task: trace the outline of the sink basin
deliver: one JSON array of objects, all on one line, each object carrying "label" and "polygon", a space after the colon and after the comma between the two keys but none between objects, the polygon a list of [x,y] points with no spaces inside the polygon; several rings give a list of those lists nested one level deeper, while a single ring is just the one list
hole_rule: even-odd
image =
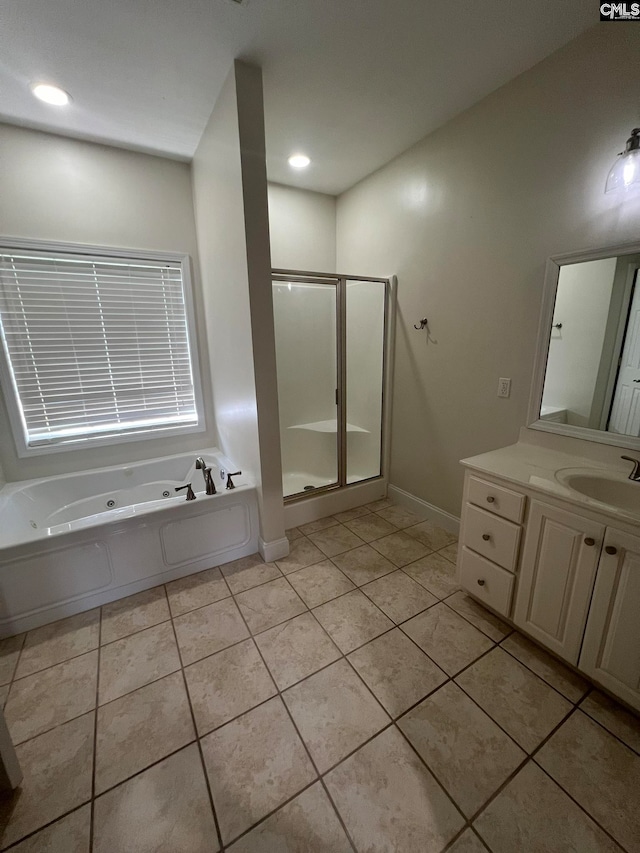
[{"label": "sink basin", "polygon": [[640,516],[640,482],[634,482],[623,476],[598,471],[578,469],[564,469],[556,473],[557,479],[566,486],[586,497],[603,504]]}]

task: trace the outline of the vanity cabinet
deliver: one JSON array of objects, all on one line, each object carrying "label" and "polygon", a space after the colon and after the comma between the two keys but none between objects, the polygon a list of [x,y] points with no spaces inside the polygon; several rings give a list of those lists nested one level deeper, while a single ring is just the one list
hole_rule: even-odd
[{"label": "vanity cabinet", "polygon": [[548,501],[535,491],[513,489],[512,484],[489,475],[485,478],[474,471],[466,471],[457,573],[461,586],[476,599],[509,620],[535,640],[640,711],[640,535],[609,525],[606,515],[551,497]]},{"label": "vanity cabinet", "polygon": [[577,665],[605,529],[603,525],[537,500],[531,500],[519,572],[518,591],[512,620],[525,631],[571,664]]},{"label": "vanity cabinet", "polygon": [[634,536],[614,528],[608,528],[606,534],[600,559],[580,657],[579,666],[588,675],[632,706],[640,709],[640,536]]},{"label": "vanity cabinet", "polygon": [[460,583],[479,600],[503,615],[508,615],[511,608],[521,534],[521,522],[524,514],[526,497],[505,486],[467,474],[461,531],[458,565]]}]

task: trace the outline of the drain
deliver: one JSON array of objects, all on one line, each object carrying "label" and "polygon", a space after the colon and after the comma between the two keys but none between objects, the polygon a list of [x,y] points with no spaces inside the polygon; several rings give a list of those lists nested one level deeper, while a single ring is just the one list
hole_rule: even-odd
[{"label": "drain", "polygon": [[106,504],[107,507],[110,508],[114,507],[116,504],[115,500],[108,500]]},{"label": "drain", "polygon": [[307,485],[303,487],[303,490],[306,491],[314,490],[316,487],[313,485]]},{"label": "drain", "polygon": [[166,491],[163,491],[162,496],[166,498],[170,496],[170,492],[168,490],[164,490]]}]

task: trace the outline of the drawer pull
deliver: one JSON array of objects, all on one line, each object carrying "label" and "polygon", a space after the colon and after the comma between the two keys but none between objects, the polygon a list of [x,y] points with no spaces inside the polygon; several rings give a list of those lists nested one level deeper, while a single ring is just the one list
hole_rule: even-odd
[{"label": "drawer pull", "polygon": [[609,555],[613,555],[617,554],[617,548],[613,546],[606,546],[605,548],[605,552]]},{"label": "drawer pull", "polygon": [[485,580],[483,579],[478,579],[477,582],[478,585],[482,587],[483,586],[485,585]]},{"label": "drawer pull", "polygon": [[486,499],[488,503],[494,503],[495,501],[495,497],[493,496],[488,496]]},{"label": "drawer pull", "polygon": [[584,540],[584,544],[588,546],[592,546],[596,543],[594,539],[590,537],[586,537]]},{"label": "drawer pull", "polygon": [[489,541],[491,538],[490,534],[486,533],[482,535],[482,539],[485,541]]}]

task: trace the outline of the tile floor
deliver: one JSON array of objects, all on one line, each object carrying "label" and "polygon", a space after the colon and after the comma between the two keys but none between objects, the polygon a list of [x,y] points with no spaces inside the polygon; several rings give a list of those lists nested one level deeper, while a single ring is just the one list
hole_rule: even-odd
[{"label": "tile floor", "polygon": [[23,853],[213,853],[222,849],[235,853],[440,853],[480,853],[640,851],[640,722],[463,594],[455,585],[456,538],[433,524],[385,500],[289,531],[291,555],[271,565],[254,556],[191,576],[0,643],[0,700],[26,777],[19,794],[0,802],[1,848]]}]

